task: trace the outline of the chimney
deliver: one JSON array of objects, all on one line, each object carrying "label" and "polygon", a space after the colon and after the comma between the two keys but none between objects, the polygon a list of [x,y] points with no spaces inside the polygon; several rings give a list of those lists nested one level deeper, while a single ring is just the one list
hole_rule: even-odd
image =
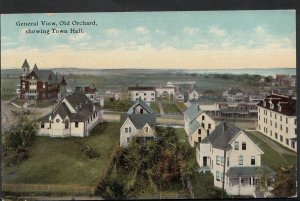
[{"label": "chimney", "polygon": [[133,109],[133,114],[137,113],[136,112],[136,106],[134,106]]}]

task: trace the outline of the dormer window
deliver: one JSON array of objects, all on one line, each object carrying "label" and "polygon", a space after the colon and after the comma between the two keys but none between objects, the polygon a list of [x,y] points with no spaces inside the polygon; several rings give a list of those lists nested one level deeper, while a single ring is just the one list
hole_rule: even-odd
[{"label": "dormer window", "polygon": [[32,76],[31,79],[34,79],[34,76]]},{"label": "dormer window", "polygon": [[147,127],[145,127],[145,132],[148,133],[149,132],[149,128]]},{"label": "dormer window", "polygon": [[270,103],[270,109],[274,109],[274,104],[272,103]]}]

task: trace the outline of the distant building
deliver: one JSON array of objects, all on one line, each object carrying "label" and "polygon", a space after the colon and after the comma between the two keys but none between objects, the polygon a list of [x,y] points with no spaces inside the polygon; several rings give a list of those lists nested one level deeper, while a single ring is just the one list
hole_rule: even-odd
[{"label": "distant building", "polygon": [[175,98],[177,102],[184,102],[184,95],[182,93],[178,92],[175,94]]},{"label": "distant building", "polygon": [[134,101],[135,101],[139,99],[143,99],[141,100],[148,102],[153,102],[155,101],[156,93],[155,87],[143,87],[136,85],[138,86],[132,87],[128,87],[128,91],[130,92],[131,96],[131,100]]},{"label": "distant building", "polygon": [[191,101],[198,100],[199,98],[199,93],[194,89],[189,91],[188,92],[188,100]]},{"label": "distant building", "polygon": [[123,147],[127,147],[129,143],[133,140],[135,140],[141,143],[146,143],[147,141],[155,139],[156,135],[156,115],[152,108],[146,104],[143,100],[139,99],[138,99],[133,106],[129,109],[127,113],[122,115],[121,118],[121,123],[122,125],[120,129],[120,146]]},{"label": "distant building", "polygon": [[167,98],[172,99],[172,97],[174,97],[176,89],[176,87],[172,82],[168,82],[167,84],[160,87],[156,88],[156,93],[157,97],[169,97]]},{"label": "distant building", "polygon": [[258,104],[258,125],[257,130],[261,133],[273,140],[290,149],[297,152],[297,127],[296,104],[296,99],[292,97],[285,96],[276,94],[272,94],[265,97],[265,99]]},{"label": "distant building", "polygon": [[23,99],[46,100],[44,99],[55,99],[58,97],[58,93],[60,89],[60,86],[61,82],[59,78],[58,74],[53,74],[55,73],[51,70],[39,70],[36,64],[34,66],[32,70],[30,72],[30,67],[26,59],[25,60],[22,66],[22,74],[20,77],[20,98]]},{"label": "distant building", "polygon": [[183,112],[184,116],[184,128],[188,136],[189,142],[193,148],[195,143],[200,142],[208,136],[215,128],[215,123],[210,116],[209,116],[202,110],[200,108],[198,104],[192,104]]},{"label": "distant building", "polygon": [[[222,188],[223,180],[224,182],[224,188],[227,194],[232,195],[243,195],[252,196],[256,189],[260,174],[258,169],[261,165],[261,156],[264,152],[239,128],[233,124],[224,122],[221,122],[215,129],[213,132],[197,145],[196,150],[196,159],[200,167],[200,172],[210,171],[214,177],[214,187]],[[272,174],[276,173],[268,168]]]},{"label": "distant building", "polygon": [[103,110],[101,106],[90,101],[82,92],[76,92],[71,95],[64,97],[54,108],[50,113],[39,119],[39,129],[38,134],[39,136],[62,137],[67,137],[71,136],[78,137],[82,137],[89,136],[90,131],[98,124],[103,121]]},{"label": "distant building", "polygon": [[243,91],[241,89],[237,88],[231,88],[231,89],[227,91],[224,94],[223,92],[224,99],[228,102],[240,102],[244,101],[244,95],[245,95]]},{"label": "distant building", "polygon": [[94,101],[96,96],[96,92],[97,90],[93,85],[92,87],[88,85],[87,86],[81,87],[79,86],[75,87],[75,92],[81,92],[85,94],[89,100]]}]

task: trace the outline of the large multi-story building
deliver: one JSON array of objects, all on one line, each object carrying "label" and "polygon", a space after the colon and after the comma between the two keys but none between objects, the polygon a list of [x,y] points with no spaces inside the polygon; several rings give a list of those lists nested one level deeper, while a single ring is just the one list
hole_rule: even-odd
[{"label": "large multi-story building", "polygon": [[297,128],[296,105],[296,99],[290,96],[285,96],[276,94],[272,94],[265,97],[263,101],[258,104],[258,119],[257,130],[263,134],[271,139],[292,150],[297,152]]},{"label": "large multi-story building", "polygon": [[30,72],[30,67],[26,59],[25,60],[22,66],[22,73],[20,77],[20,99],[30,99],[39,100],[50,99],[54,99],[58,98],[58,93],[60,89],[60,84],[62,83],[58,80],[62,80],[62,78],[60,79],[57,74],[56,74],[51,70],[42,70],[38,69],[37,65],[35,64],[32,70]]},{"label": "large multi-story building", "polygon": [[135,100],[141,99],[146,102],[153,102],[155,101],[156,93],[155,87],[146,87],[137,86],[133,87],[128,87],[128,91],[129,91],[131,95],[131,100],[133,101],[137,101]]}]

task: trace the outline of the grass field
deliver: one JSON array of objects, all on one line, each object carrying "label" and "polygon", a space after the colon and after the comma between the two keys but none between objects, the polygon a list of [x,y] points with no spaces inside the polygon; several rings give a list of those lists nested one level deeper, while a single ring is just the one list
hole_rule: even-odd
[{"label": "grass field", "polygon": [[182,112],[186,110],[187,109],[186,105],[182,102],[179,102],[175,103],[176,107]]},{"label": "grass field", "polygon": [[[256,135],[260,135],[256,132],[247,132],[248,136],[261,148],[264,153],[262,156],[262,165],[268,165],[271,169],[275,170],[283,165],[290,164],[297,165],[297,156],[295,155],[280,154],[269,145],[263,141],[259,139]],[[285,149],[289,151],[288,149],[284,148]],[[293,154],[291,151],[290,152]]]},{"label": "grass field", "polygon": [[[96,132],[100,128],[96,127],[91,136],[83,138],[61,138],[37,137],[30,151],[30,155],[28,159],[24,161],[19,165],[15,165],[10,167],[4,166],[2,174],[2,183],[16,183],[39,184],[69,184],[92,185],[95,183],[100,174],[107,164],[112,151],[119,143],[119,123],[105,123],[106,125],[102,133]],[[86,146],[90,147],[100,154],[100,158],[90,159],[83,154],[82,149]]]},{"label": "grass field", "polygon": [[150,106],[156,113],[156,114],[160,114],[160,111],[158,106],[156,102],[152,102],[151,101]]},{"label": "grass field", "polygon": [[10,100],[10,99],[15,97],[18,95],[15,93],[10,93],[2,92],[1,95],[1,100]]},{"label": "grass field", "polygon": [[166,114],[177,114],[181,113],[179,109],[177,108],[175,104],[170,101],[162,101],[162,103],[163,109]]},{"label": "grass field", "polygon": [[116,101],[111,101],[110,98],[106,97],[104,99],[104,109],[108,109],[114,111],[119,111],[123,112],[128,111],[128,109],[132,106],[130,105],[126,105],[122,104],[122,102],[118,100],[117,101],[115,100]]}]

